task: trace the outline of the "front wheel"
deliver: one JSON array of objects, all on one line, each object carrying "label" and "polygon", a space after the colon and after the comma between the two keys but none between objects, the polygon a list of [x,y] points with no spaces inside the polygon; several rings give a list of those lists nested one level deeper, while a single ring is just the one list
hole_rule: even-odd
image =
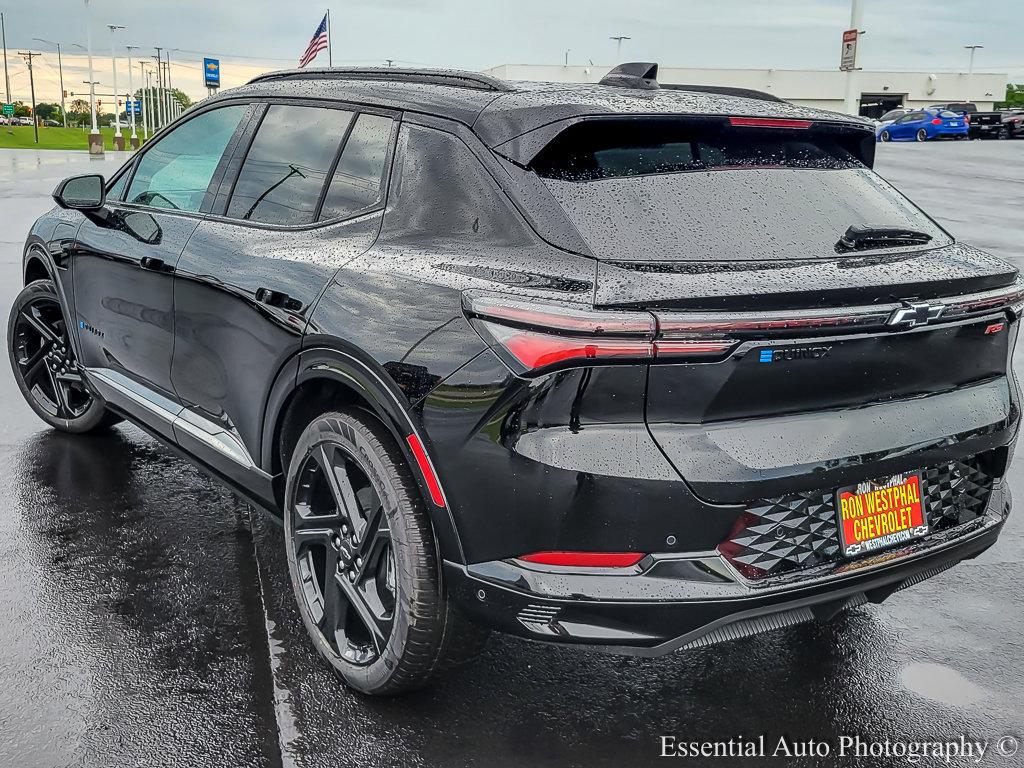
[{"label": "front wheel", "polygon": [[11,310],[8,326],[8,350],[13,373],[24,398],[36,414],[54,428],[71,433],[83,433],[112,425],[121,419],[106,412],[106,404],[85,385],[70,339],[67,322],[53,282],[49,280],[37,280],[26,286],[17,296]]},{"label": "front wheel", "polygon": [[883,130],[880,135],[880,140],[883,142],[889,142],[891,139],[891,135],[887,130]]},{"label": "front wheel", "polygon": [[917,142],[923,142],[928,140],[928,136],[927,131],[923,128],[918,130],[916,137]]},{"label": "front wheel", "polygon": [[317,650],[346,684],[366,694],[391,695],[422,687],[443,672],[472,658],[482,649],[487,633],[469,622],[449,599],[441,581],[440,562],[430,520],[408,464],[389,432],[371,414],[359,410],[323,414],[303,431],[290,461],[285,492],[284,527],[289,572],[303,622]]}]

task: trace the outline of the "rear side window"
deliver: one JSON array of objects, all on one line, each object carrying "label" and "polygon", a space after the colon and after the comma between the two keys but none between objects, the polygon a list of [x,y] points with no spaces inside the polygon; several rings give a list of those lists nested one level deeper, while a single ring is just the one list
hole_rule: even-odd
[{"label": "rear side window", "polygon": [[597,258],[626,261],[760,261],[837,257],[837,243],[850,226],[899,227],[930,236],[929,248],[950,243],[950,239],[936,224],[858,159],[864,142],[873,142],[870,132],[730,126],[722,121],[619,119],[586,119],[567,128],[538,153],[529,166],[540,178]]},{"label": "rear side window", "polygon": [[311,107],[271,105],[266,112],[240,170],[227,210],[228,217],[276,225],[303,225],[315,221],[321,194],[353,115],[350,111]]},{"label": "rear side window", "polygon": [[361,113],[347,139],[331,182],[326,194],[320,218],[326,220],[354,214],[377,205],[382,199],[387,157],[391,142],[393,119],[377,115]]},{"label": "rear side window", "polygon": [[211,179],[225,149],[247,108],[244,104],[215,109],[198,115],[175,128],[144,152],[132,179],[126,201],[132,203],[193,212],[199,210]]}]

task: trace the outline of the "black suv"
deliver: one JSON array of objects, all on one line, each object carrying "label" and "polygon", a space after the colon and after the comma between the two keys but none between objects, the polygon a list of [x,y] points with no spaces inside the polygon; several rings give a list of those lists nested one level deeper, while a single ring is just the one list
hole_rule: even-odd
[{"label": "black suv", "polygon": [[8,342],[13,368],[27,401],[53,428],[84,433],[126,418],[176,448],[252,502],[280,513],[298,608],[317,649],[349,685],[369,693],[392,693],[420,685],[478,652],[489,627],[530,638],[651,656],[821,618],[910,586],[992,546],[1010,509],[1004,479],[1019,421],[1019,397],[1010,362],[1024,291],[1015,269],[954,239],[871,170],[876,143],[867,121],[796,106],[758,92],[658,84],[652,65],[623,65],[598,84],[512,84],[470,72],[314,69],[268,74],[195,106],[158,134],[107,182],[95,175],[66,179],[53,194],[58,206],[35,222],[24,251],[25,287],[12,309]]}]

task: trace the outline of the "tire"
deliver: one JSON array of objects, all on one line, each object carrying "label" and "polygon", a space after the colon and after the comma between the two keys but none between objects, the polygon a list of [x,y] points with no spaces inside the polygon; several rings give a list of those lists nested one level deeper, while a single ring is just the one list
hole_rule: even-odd
[{"label": "tire", "polygon": [[483,648],[488,633],[470,622],[448,598],[441,580],[440,560],[427,511],[414,477],[389,432],[373,415],[361,410],[324,413],[304,430],[292,455],[287,474],[284,515],[285,542],[289,572],[302,619],[316,649],[345,684],[365,694],[385,696],[416,690],[476,656]]},{"label": "tire", "polygon": [[23,396],[34,412],[51,427],[70,433],[84,433],[105,429],[122,420],[107,411],[105,402],[85,385],[70,340],[67,319],[53,282],[47,279],[34,281],[25,287],[14,300],[8,323],[8,353],[14,377]]},{"label": "tire", "polygon": [[921,127],[916,134],[916,140],[919,142],[923,142],[928,140],[927,131]]},{"label": "tire", "polygon": [[880,140],[883,142],[887,142],[891,141],[891,135],[887,130],[883,130],[880,135]]},{"label": "tire", "polygon": [[997,138],[1001,140],[1007,140],[1011,138],[1010,129],[1006,126],[1002,126],[997,134]]}]

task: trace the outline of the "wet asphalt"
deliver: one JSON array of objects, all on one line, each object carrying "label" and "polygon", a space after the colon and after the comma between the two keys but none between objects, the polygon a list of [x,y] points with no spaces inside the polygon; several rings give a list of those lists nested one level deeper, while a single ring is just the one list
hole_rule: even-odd
[{"label": "wet asphalt", "polygon": [[[24,404],[3,356],[0,375],[0,767],[109,766],[627,766],[659,764],[662,735],[701,741],[756,738],[824,741],[836,751],[841,735],[858,735],[866,741],[945,741],[962,735],[993,741],[984,765],[1022,765],[1024,756],[998,756],[994,742],[1004,735],[1024,736],[1023,515],[1014,513],[997,545],[979,557],[877,605],[858,608],[827,624],[806,625],[659,659],[634,659],[556,648],[496,635],[479,662],[429,690],[396,700],[369,700],[346,691],[317,661],[293,605],[278,527],[134,427],[121,426],[107,435],[82,437],[51,432]],[[1024,266],[1024,141],[880,146],[877,169],[960,238]],[[50,206],[48,194],[62,176],[94,170],[110,173],[124,157],[90,160],[84,152],[0,151],[0,295],[6,339],[6,313],[21,284],[19,272],[23,240],[32,220]],[[1024,462],[1011,468],[1011,487],[1024,500]],[[714,765],[765,764],[761,759],[675,760]],[[860,758],[856,765],[907,765],[903,757]],[[834,765],[834,756],[791,761],[803,765]]]}]

